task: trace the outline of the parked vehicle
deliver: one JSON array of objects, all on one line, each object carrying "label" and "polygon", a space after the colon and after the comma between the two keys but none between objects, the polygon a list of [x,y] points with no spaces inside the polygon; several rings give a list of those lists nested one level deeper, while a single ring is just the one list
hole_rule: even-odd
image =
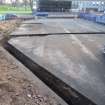
[{"label": "parked vehicle", "polygon": [[5,14],[5,20],[12,20],[17,18],[17,15],[16,14],[8,13],[9,14]]},{"label": "parked vehicle", "polygon": [[0,21],[5,20],[5,16],[4,15],[0,15]]}]

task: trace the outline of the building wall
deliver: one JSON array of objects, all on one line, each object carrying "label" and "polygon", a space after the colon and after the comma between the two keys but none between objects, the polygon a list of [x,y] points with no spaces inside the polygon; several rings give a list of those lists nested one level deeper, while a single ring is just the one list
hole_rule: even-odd
[{"label": "building wall", "polygon": [[[69,11],[69,10],[71,7],[71,1],[67,1],[63,0],[65,1],[61,0],[56,1],[54,0],[38,0],[36,4],[36,0],[34,0],[34,1],[33,5],[34,3],[33,7],[36,8],[37,6],[37,11],[51,12],[60,12]],[[35,7],[35,5],[36,5],[36,6]]]},{"label": "building wall", "polygon": [[[10,4],[11,3],[11,0],[2,0],[4,4],[5,3]],[[23,0],[18,0],[19,2],[23,2]],[[12,1],[16,1],[17,0],[12,0]]]},{"label": "building wall", "polygon": [[92,9],[96,9],[98,11],[104,11],[105,9],[105,1],[73,1],[72,4],[72,8],[78,8],[80,10]]}]

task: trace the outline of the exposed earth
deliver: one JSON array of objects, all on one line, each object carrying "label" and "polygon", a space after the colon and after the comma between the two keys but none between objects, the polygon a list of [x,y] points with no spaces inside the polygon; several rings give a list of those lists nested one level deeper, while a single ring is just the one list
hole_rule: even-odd
[{"label": "exposed earth", "polygon": [[51,98],[48,96],[44,96],[41,94],[40,93],[38,88],[36,84],[34,84],[29,80],[27,78],[23,72],[22,72],[18,66],[19,65],[14,64],[12,60],[11,62],[6,56],[8,55],[5,55],[5,51],[4,49],[0,47],[0,105],[59,105],[59,104],[55,102],[53,98]]},{"label": "exposed earth", "polygon": [[[19,68],[19,65],[15,63],[15,59],[11,59],[12,56],[8,57],[6,57],[10,54],[1,46],[3,45],[0,45],[0,105],[62,105],[54,99],[56,98],[52,96],[52,97],[49,96],[49,92],[48,95],[45,95],[41,93],[39,88],[37,84],[39,84],[38,83],[34,81],[34,83],[26,77],[28,76],[24,74],[24,71],[23,73],[20,66]],[[6,36],[5,35],[7,36],[9,32],[10,32],[17,27],[20,23],[20,21],[14,20],[13,21],[9,21],[3,22],[0,23],[0,35],[1,33],[0,39],[2,39]],[[43,91],[45,90],[40,90]]]}]

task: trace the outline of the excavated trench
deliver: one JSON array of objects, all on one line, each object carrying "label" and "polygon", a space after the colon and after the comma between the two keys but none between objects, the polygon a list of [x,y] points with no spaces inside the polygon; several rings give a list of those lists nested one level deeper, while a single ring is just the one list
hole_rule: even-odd
[{"label": "excavated trench", "polygon": [[97,34],[104,35],[105,33],[105,32],[77,32],[79,33],[75,32],[77,33],[73,32],[69,32],[71,33],[52,33],[38,34],[29,34],[15,35],[11,35],[11,37],[28,37],[26,36],[30,37],[34,36],[38,36],[42,37],[40,36],[44,37],[42,36],[55,35],[71,35],[69,34],[81,35],[79,34],[83,35],[86,34],[84,35],[89,34],[87,35],[91,34],[90,35],[92,34],[97,35]]}]

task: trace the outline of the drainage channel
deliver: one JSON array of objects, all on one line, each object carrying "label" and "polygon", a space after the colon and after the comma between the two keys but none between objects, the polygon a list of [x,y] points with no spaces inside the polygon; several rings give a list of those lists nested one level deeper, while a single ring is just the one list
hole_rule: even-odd
[{"label": "drainage channel", "polygon": [[40,34],[31,34],[27,33],[29,34],[16,35],[17,34],[13,35],[15,34],[11,35],[11,37],[24,37],[31,36],[29,37],[34,36],[42,36],[55,35],[70,35],[71,34],[78,35],[83,34],[81,35],[85,34],[83,35],[89,34],[87,35],[91,34],[89,35],[93,34],[97,34],[95,35],[100,34],[101,35],[105,34],[105,32],[75,32],[77,33],[73,32],[69,32],[71,33],[46,33],[42,34],[44,33]]},{"label": "drainage channel", "polygon": [[58,95],[65,101],[70,105],[97,105],[94,103],[86,97],[81,94],[68,85],[64,82],[49,72],[44,68],[40,66],[40,65],[36,63],[28,57],[13,46],[9,43],[7,42],[9,41],[6,41],[3,46],[4,46],[5,49],[9,52],[23,64],[30,70],[41,80],[48,86]]},{"label": "drainage channel", "polygon": [[22,24],[33,24],[37,25],[44,24],[39,22],[34,23],[30,22],[32,23],[23,22]]}]

